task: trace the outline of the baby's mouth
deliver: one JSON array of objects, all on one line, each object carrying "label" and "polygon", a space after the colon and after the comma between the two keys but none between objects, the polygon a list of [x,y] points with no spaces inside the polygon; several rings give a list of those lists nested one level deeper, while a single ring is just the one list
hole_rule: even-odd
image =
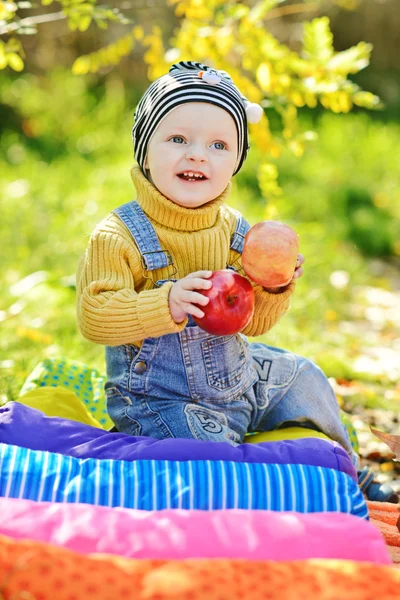
[{"label": "baby's mouth", "polygon": [[195,182],[204,181],[208,179],[204,174],[198,172],[186,171],[184,172],[178,173],[177,176],[181,179],[185,181],[191,182]]}]

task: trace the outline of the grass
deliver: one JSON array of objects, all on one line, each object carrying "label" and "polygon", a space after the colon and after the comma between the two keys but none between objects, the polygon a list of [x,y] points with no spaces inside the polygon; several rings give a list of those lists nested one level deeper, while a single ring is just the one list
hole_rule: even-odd
[{"label": "grass", "polygon": [[[0,260],[2,264],[0,314],[2,333],[0,341],[0,400],[16,399],[24,380],[38,362],[45,357],[62,355],[85,362],[104,372],[104,348],[85,341],[76,329],[73,277],[93,226],[114,207],[132,198],[135,194],[128,174],[132,163],[131,129],[133,97],[129,98],[120,81],[111,78],[100,88],[60,71],[43,80],[27,75],[14,80],[3,80],[0,90],[1,100],[8,110],[10,127],[3,132],[0,142],[0,191],[2,200]],[[277,162],[283,194],[279,199],[268,202],[261,198],[255,175],[261,157],[253,150],[242,173],[236,178],[231,202],[253,224],[271,214],[293,226],[300,235],[302,251],[306,258],[305,274],[298,284],[290,312],[261,340],[314,358],[331,377],[369,381],[373,390],[372,401],[385,405],[387,388],[399,390],[399,380],[382,365],[381,371],[359,370],[356,362],[371,347],[391,348],[400,337],[400,324],[394,318],[383,320],[378,327],[369,315],[371,306],[366,290],[374,288],[394,295],[399,277],[384,255],[399,255],[400,177],[397,165],[400,148],[400,125],[373,120],[368,114],[338,115],[323,114],[315,124],[320,139],[299,159],[286,152]],[[304,114],[303,127],[311,127],[310,117]]]}]

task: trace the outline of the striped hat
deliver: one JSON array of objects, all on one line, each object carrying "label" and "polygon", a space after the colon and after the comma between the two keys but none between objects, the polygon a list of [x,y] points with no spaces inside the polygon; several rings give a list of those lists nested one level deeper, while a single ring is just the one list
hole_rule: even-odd
[{"label": "striped hat", "polygon": [[169,72],[156,80],[150,85],[141,99],[136,109],[134,117],[135,121],[132,132],[135,158],[143,171],[149,143],[152,136],[161,122],[174,108],[189,102],[204,102],[213,104],[227,111],[232,117],[236,125],[238,137],[238,157],[234,175],[239,171],[247,155],[249,149],[247,122],[257,123],[261,118],[263,112],[261,106],[249,102],[241,93],[235,85],[227,72],[213,69],[206,65],[197,62],[187,61],[182,61],[171,66]]}]

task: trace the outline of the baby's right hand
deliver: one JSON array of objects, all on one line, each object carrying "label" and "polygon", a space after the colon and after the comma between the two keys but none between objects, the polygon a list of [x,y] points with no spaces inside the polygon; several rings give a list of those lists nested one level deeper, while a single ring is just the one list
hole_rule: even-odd
[{"label": "baby's right hand", "polygon": [[169,307],[173,320],[177,323],[182,322],[189,314],[201,318],[204,316],[204,312],[200,309],[198,305],[204,306],[208,304],[209,298],[193,290],[211,289],[212,285],[211,281],[206,280],[212,275],[212,271],[204,271],[206,270],[192,273],[174,283],[169,294]]}]

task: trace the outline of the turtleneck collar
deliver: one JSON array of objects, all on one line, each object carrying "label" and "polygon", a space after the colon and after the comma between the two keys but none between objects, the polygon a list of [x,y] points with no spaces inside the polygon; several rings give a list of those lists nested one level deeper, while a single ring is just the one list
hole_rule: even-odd
[{"label": "turtleneck collar", "polygon": [[184,231],[196,231],[212,227],[216,222],[219,209],[225,201],[229,194],[231,186],[230,181],[220,196],[204,205],[200,207],[192,209],[179,206],[161,194],[143,174],[139,165],[134,165],[131,170],[131,177],[137,192],[137,201],[146,214],[153,220],[162,225],[169,228]]}]

